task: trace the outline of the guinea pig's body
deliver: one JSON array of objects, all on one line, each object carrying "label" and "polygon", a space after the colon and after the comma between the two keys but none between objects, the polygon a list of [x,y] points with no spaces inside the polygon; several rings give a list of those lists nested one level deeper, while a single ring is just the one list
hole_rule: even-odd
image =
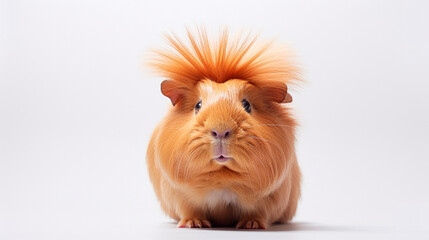
[{"label": "guinea pig's body", "polygon": [[300,192],[300,172],[294,148],[296,123],[285,104],[292,100],[286,86],[297,73],[293,65],[272,55],[265,56],[266,49],[251,54],[246,50],[251,48],[253,41],[244,42],[235,46],[229,42],[225,33],[214,47],[210,46],[204,31],[197,40],[189,34],[192,49],[176,39],[169,38],[171,44],[179,54],[160,53],[160,57],[154,64],[169,80],[164,81],[161,86],[162,93],[171,99],[173,106],[155,130],[148,147],[147,161],[150,178],[162,207],[167,214],[178,221],[178,227],[236,226],[238,228],[265,228],[274,223],[283,223],[291,220],[295,213]]}]

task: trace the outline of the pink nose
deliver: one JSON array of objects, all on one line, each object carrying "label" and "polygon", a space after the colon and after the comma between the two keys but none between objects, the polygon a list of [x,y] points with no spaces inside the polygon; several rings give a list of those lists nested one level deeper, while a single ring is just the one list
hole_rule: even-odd
[{"label": "pink nose", "polygon": [[215,138],[218,139],[227,138],[231,136],[231,132],[230,130],[226,130],[222,132],[220,131],[218,131],[214,129],[211,131],[211,135]]}]

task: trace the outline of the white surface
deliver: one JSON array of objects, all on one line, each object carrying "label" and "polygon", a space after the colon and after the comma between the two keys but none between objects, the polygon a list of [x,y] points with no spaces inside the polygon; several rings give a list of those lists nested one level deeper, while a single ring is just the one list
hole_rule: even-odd
[{"label": "white surface", "polygon": [[[223,238],[344,239],[427,239],[429,222],[428,190],[429,144],[429,65],[429,22],[427,1],[209,1],[149,1],[0,1],[0,239],[191,239],[196,238],[219,239]],[[151,77],[141,66],[146,52],[152,47],[162,47],[161,34],[169,30],[182,33],[185,25],[204,24],[210,27],[229,25],[234,29],[254,28],[268,38],[277,37],[296,50],[307,81],[293,96],[301,126],[298,135],[298,154],[304,177],[302,198],[294,224],[274,227],[269,231],[248,232],[225,230],[196,230],[178,229],[162,214],[149,182],[145,165],[146,146],[152,130],[163,115],[169,102],[159,91],[160,78]]]}]

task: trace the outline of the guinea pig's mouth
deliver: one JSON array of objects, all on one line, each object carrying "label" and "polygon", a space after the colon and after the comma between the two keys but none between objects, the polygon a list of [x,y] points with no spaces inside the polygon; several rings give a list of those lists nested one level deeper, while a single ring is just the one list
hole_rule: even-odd
[{"label": "guinea pig's mouth", "polygon": [[225,156],[221,155],[219,156],[214,158],[217,162],[221,162],[222,163],[226,162],[231,159],[232,159],[232,158]]}]

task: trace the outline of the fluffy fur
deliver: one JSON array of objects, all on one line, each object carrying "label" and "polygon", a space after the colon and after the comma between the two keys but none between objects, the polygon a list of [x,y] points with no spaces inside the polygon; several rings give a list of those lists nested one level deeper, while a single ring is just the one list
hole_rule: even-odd
[{"label": "fluffy fur", "polygon": [[[161,92],[172,101],[173,106],[154,131],[147,152],[147,161],[149,173],[154,189],[164,211],[171,217],[177,220],[179,227],[235,226],[239,228],[265,228],[274,222],[283,223],[291,220],[295,213],[300,192],[300,172],[294,149],[296,121],[292,117],[289,109],[283,104],[292,101],[286,87],[298,77],[296,66],[270,44],[257,45],[256,37],[248,37],[231,39],[225,30],[216,41],[210,41],[204,30],[200,30],[194,35],[188,30],[188,44],[174,36],[167,37],[171,50],[157,51],[157,57],[151,62],[154,69],[169,80],[162,82]],[[221,144],[225,155],[231,158],[225,162],[216,161],[215,150]],[[229,131],[230,135],[220,140],[212,136],[214,130],[221,132]],[[247,113],[243,107],[243,98],[250,102],[251,112]],[[201,109],[195,109],[195,105],[201,100]]]}]

